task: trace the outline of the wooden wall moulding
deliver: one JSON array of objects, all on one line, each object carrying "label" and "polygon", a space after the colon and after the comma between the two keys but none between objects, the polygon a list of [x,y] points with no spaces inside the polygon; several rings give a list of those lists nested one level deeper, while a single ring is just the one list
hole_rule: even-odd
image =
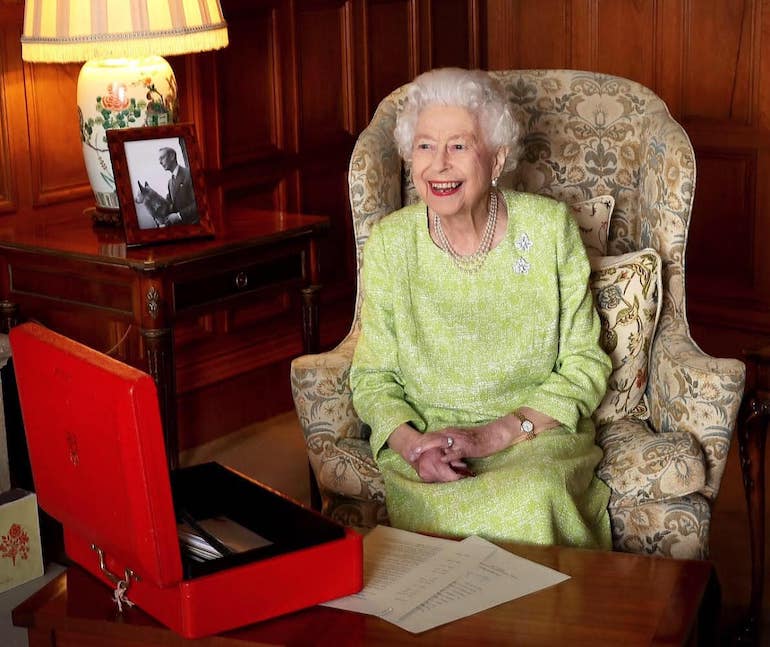
[{"label": "wooden wall moulding", "polygon": [[29,200],[30,188],[29,166],[28,161],[30,153],[27,132],[26,105],[24,93],[24,77],[19,38],[23,16],[23,0],[17,2],[0,4],[0,214],[15,211],[25,202]]},{"label": "wooden wall moulding", "polygon": [[33,206],[41,206],[70,201],[74,198],[88,197],[92,194],[84,168],[77,112],[76,87],[80,64],[57,65],[51,64],[26,64],[25,69],[26,104],[28,109],[30,157],[29,162],[32,180]]},{"label": "wooden wall moulding", "polygon": [[706,118],[742,124],[751,124],[756,110],[755,100],[757,87],[761,20],[761,2],[757,0],[710,0],[707,12],[697,3],[685,2],[686,11],[684,29],[684,72],[682,82],[682,117],[685,121],[691,117]]},{"label": "wooden wall moulding", "polygon": [[7,68],[7,63],[9,52],[6,51],[6,46],[10,39],[6,28],[0,23],[0,212],[14,210],[16,201],[14,185],[12,175],[10,146],[9,141],[10,121],[8,117],[9,94],[14,90],[8,86],[12,76]]},{"label": "wooden wall moulding", "polygon": [[364,4],[365,12],[361,19],[363,29],[354,31],[359,40],[357,47],[360,61],[357,67],[360,82],[364,87],[361,95],[365,99],[358,120],[359,124],[367,123],[379,102],[382,98],[417,74],[419,54],[412,45],[417,34],[418,27],[415,21],[414,0],[390,0],[385,2],[372,2]]},{"label": "wooden wall moulding", "polygon": [[751,149],[703,148],[696,145],[697,179],[690,234],[696,244],[688,245],[687,258],[688,277],[693,284],[706,286],[710,297],[717,291],[737,297],[749,298],[755,287],[753,283],[755,269],[754,234],[756,227],[756,205],[757,151]]},{"label": "wooden wall moulding", "polygon": [[480,61],[479,4],[478,0],[430,0],[422,3],[423,14],[422,18],[423,30],[423,58],[426,68],[451,66],[458,67],[479,67]]},{"label": "wooden wall moulding", "polygon": [[740,357],[740,353],[736,354],[734,348],[753,346],[767,339],[770,328],[770,308],[766,302],[758,299],[737,299],[723,296],[718,292],[717,297],[710,300],[705,297],[688,298],[688,317],[696,339],[704,348],[708,347],[711,355]]},{"label": "wooden wall moulding", "polygon": [[597,40],[597,58],[596,65],[608,72],[631,78],[649,87],[656,86],[655,69],[655,60],[656,30],[655,11],[659,3],[655,0],[638,0],[634,2],[620,3],[609,0],[599,0],[594,4],[596,8]]},{"label": "wooden wall moulding", "polygon": [[[535,4],[520,0],[487,0],[482,28],[486,37],[480,40],[482,67],[493,69],[569,68],[573,57],[572,32],[573,9],[571,0],[551,0]],[[590,38],[578,44],[587,47],[586,55],[579,56],[579,60],[590,60],[594,55]],[[511,25],[517,25],[516,37],[511,37]]]},{"label": "wooden wall moulding", "polygon": [[355,96],[353,79],[352,24],[351,2],[320,2],[302,3],[298,6],[296,18],[297,73],[299,126],[298,139],[300,153],[307,151],[313,156],[330,146],[350,148],[354,137],[355,121]]},{"label": "wooden wall moulding", "polygon": [[343,162],[327,166],[321,160],[300,169],[301,201],[307,211],[313,213],[329,213],[338,214],[332,229],[320,244],[321,265],[323,274],[322,282],[333,290],[335,285],[344,285],[348,290],[353,288],[351,277],[355,277],[355,248],[352,227],[352,220],[348,215],[347,188],[347,164]]},{"label": "wooden wall moulding", "polygon": [[286,155],[291,142],[283,116],[286,101],[285,82],[286,72],[280,49],[280,34],[285,33],[287,25],[281,23],[279,14],[274,3],[237,13],[229,22],[230,45],[218,54],[219,120],[216,126],[220,134],[221,162],[223,168]]}]

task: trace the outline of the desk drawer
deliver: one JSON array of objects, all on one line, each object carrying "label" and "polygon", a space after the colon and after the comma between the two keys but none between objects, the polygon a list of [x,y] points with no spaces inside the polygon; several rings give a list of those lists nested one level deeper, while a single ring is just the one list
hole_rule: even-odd
[{"label": "desk drawer", "polygon": [[304,280],[304,264],[302,251],[291,255],[262,261],[187,281],[183,280],[175,282],[173,288],[175,308],[177,313],[200,306],[207,305],[267,288],[280,288]]}]

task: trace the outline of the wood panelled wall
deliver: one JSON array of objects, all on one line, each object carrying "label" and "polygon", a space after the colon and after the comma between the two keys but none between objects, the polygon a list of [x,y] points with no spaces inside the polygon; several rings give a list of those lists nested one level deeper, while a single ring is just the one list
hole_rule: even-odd
[{"label": "wood panelled wall", "polygon": [[557,67],[602,71],[628,77],[650,87],[666,101],[672,113],[689,134],[695,150],[698,174],[694,208],[687,249],[688,314],[697,342],[714,354],[738,356],[743,348],[770,338],[770,255],[766,251],[770,238],[770,195],[766,180],[770,175],[770,3],[760,0],[597,0],[489,0],[485,3],[486,31],[482,49],[482,65],[491,69]]},{"label": "wood panelled wall", "polygon": [[[237,202],[329,215],[333,226],[321,249],[323,282],[322,342],[330,346],[347,331],[355,285],[354,262],[346,192],[347,165],[352,146],[382,97],[423,70],[446,65],[490,68],[578,68],[621,74],[649,86],[662,97],[693,139],[698,165],[696,201],[688,248],[688,304],[696,339],[710,352],[737,355],[745,344],[770,335],[770,255],[764,251],[770,240],[770,192],[764,180],[770,171],[770,0],[403,0],[221,0],[230,31],[230,46],[222,51],[172,59],[181,89],[182,118],[196,123],[216,217],[227,217],[227,205]],[[27,212],[66,202],[77,210],[91,202],[80,152],[75,110],[75,86],[79,66],[32,65],[21,62],[19,41],[23,0],[0,0],[0,213]],[[266,374],[264,387],[276,394],[270,400],[277,411],[291,406],[287,380],[274,379],[283,370]]]}]

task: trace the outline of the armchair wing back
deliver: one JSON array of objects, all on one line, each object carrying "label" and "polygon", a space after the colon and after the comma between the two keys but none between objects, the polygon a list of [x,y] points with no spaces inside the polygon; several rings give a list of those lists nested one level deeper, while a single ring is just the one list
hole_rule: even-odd
[{"label": "armchair wing back", "polygon": [[[709,357],[690,338],[685,305],[685,249],[695,187],[696,171],[693,149],[683,128],[672,118],[664,102],[649,89],[631,80],[599,73],[567,70],[512,70],[491,73],[499,79],[524,130],[519,167],[502,183],[519,190],[544,194],[571,203],[602,195],[613,195],[615,205],[608,234],[608,255],[619,255],[647,248],[655,248],[662,262],[662,306],[650,353],[646,390],[650,417],[616,419],[597,428],[597,441],[605,452],[597,474],[611,487],[610,512],[615,549],[687,558],[702,558],[707,555],[711,505],[718,492],[744,386],[745,370],[741,361]],[[359,330],[359,315],[363,295],[358,291],[352,328],[346,338],[331,352],[297,358],[292,364],[291,377],[294,402],[306,440],[310,462],[323,499],[323,512],[347,524],[365,526],[387,522],[383,482],[369,450],[367,429],[352,408],[348,374]],[[362,262],[362,248],[375,222],[417,198],[393,138],[396,114],[405,92],[401,87],[384,99],[355,145],[349,168],[349,195],[354,228],[358,271]]]}]

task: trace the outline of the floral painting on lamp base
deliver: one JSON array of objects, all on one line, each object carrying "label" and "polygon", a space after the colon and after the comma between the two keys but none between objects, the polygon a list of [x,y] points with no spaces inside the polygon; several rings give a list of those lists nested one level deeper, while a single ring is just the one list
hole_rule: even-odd
[{"label": "floral painting on lamp base", "polygon": [[92,216],[95,222],[120,225],[121,220],[113,170],[107,143],[106,130],[151,126],[171,125],[177,121],[177,87],[173,70],[165,59],[156,56],[139,59],[110,59],[90,61],[83,66],[79,76],[77,94],[81,137],[85,165],[97,207]]}]

